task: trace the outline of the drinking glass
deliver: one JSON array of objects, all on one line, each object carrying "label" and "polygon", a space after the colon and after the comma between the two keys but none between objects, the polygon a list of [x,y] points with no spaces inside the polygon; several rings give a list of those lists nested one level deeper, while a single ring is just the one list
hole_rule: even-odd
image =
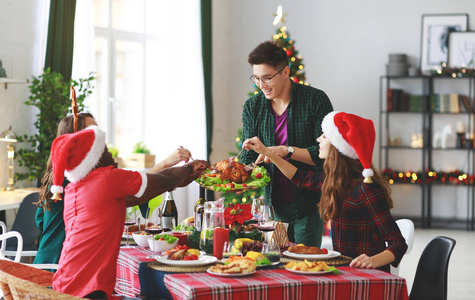
[{"label": "drinking glass", "polygon": [[253,198],[251,209],[251,213],[254,217],[254,218],[258,220],[262,213],[262,208],[264,204],[263,201],[263,199],[259,198]]},{"label": "drinking glass", "polygon": [[272,205],[264,205],[261,207],[262,211],[260,218],[259,216],[258,225],[258,229],[265,232],[272,231],[274,230],[275,218],[274,210]]},{"label": "drinking glass", "polygon": [[224,260],[232,256],[242,256],[242,254],[239,250],[234,247],[234,242],[232,241],[226,241],[224,244],[223,248],[222,259]]},{"label": "drinking glass", "polygon": [[135,207],[127,207],[126,209],[125,222],[124,227],[125,225],[126,235],[126,245],[122,248],[133,248],[133,246],[130,246],[129,243],[129,226],[136,224],[137,218],[137,211]]},{"label": "drinking glass", "polygon": [[157,234],[162,232],[163,230],[161,226],[161,221],[160,214],[161,208],[157,207],[157,208],[151,210],[149,207],[147,210],[145,224],[145,231],[150,234]]},{"label": "drinking glass", "polygon": [[267,243],[267,242],[263,244],[262,253],[263,255],[267,257],[269,261],[273,264],[280,262],[280,248],[279,244],[275,243]]},{"label": "drinking glass", "polygon": [[[161,209],[162,208],[158,207],[154,209],[152,209],[148,208],[146,213],[145,230],[147,233],[152,234],[152,238],[154,238],[156,234],[161,233],[163,230],[161,226],[161,219],[160,217],[161,213]],[[156,255],[154,247],[155,243],[152,243],[152,249],[151,247],[152,254],[146,256],[146,258],[151,259],[155,259]]]}]

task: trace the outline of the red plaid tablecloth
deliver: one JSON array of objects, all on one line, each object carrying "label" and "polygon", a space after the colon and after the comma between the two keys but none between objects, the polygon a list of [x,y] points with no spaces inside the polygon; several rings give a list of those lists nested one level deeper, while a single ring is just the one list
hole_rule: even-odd
[{"label": "red plaid tablecloth", "polygon": [[230,278],[217,276],[206,273],[193,273],[167,274],[164,278],[164,282],[174,299],[299,299],[392,299],[408,299],[408,293],[405,279],[376,269],[358,269],[347,267],[338,267],[342,274],[336,275],[300,275],[282,269],[266,270],[258,270],[255,274],[245,277]]},{"label": "red plaid tablecloth", "polygon": [[147,259],[146,256],[150,255],[151,251],[149,249],[138,247],[133,248],[121,248],[119,254],[117,263],[115,293],[131,297],[135,297],[140,294],[140,283],[138,273],[140,263],[149,261],[153,261],[153,259]]}]

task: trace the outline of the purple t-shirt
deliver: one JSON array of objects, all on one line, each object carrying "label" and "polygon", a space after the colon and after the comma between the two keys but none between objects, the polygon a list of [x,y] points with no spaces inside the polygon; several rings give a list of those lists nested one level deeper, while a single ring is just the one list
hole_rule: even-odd
[{"label": "purple t-shirt", "polygon": [[[271,195],[273,203],[289,203],[294,201],[293,197],[292,188],[292,184],[290,180],[276,167],[274,169],[274,180],[273,184],[272,195]],[[287,126],[287,118],[288,110],[286,109],[280,117],[276,114],[274,110],[272,110],[275,120],[275,145],[288,145]]]}]

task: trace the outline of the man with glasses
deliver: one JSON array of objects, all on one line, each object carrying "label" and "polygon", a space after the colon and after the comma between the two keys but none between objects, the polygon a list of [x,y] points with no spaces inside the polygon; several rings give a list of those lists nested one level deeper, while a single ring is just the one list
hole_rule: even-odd
[{"label": "man with glasses", "polygon": [[[248,62],[252,66],[253,74],[250,78],[262,91],[247,100],[244,105],[242,117],[243,125],[242,141],[256,136],[279,156],[287,159],[298,168],[316,171],[321,171],[324,163],[319,157],[319,146],[316,140],[322,133],[321,123],[325,115],[333,110],[331,102],[324,92],[315,88],[293,82],[290,77],[290,70],[286,53],[282,47],[270,41],[259,44],[249,55]],[[271,180],[265,190],[265,203],[274,206],[276,218],[285,223],[289,223],[288,232],[290,241],[304,244],[308,246],[320,246],[324,228],[317,206],[320,200],[320,194],[313,191],[300,189],[294,185],[272,164],[265,164]],[[267,163],[271,162],[268,158],[259,156],[252,150],[243,152],[241,159],[244,164],[263,161]]]}]

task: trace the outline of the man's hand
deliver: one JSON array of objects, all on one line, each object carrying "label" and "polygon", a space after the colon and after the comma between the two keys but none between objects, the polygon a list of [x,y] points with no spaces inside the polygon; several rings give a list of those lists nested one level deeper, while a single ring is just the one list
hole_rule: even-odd
[{"label": "man's hand", "polygon": [[211,167],[209,163],[203,160],[193,160],[185,166],[189,169],[189,174],[188,176],[183,178],[183,180],[176,186],[178,187],[182,187],[186,186],[203,174],[203,173],[206,169]]}]

